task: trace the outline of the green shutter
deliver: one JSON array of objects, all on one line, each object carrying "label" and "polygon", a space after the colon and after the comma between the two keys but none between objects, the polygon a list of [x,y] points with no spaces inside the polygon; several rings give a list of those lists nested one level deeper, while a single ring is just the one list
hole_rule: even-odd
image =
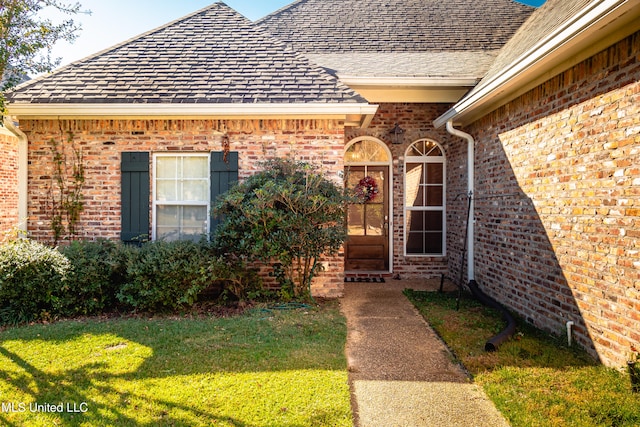
[{"label": "green shutter", "polygon": [[149,236],[150,196],[149,152],[123,152],[121,160],[121,240],[125,242],[130,242],[139,243],[141,238],[147,240]]},{"label": "green shutter", "polygon": [[[211,201],[212,206],[214,206],[218,197],[230,189],[230,187],[238,181],[239,159],[238,152],[229,152],[225,160],[223,152],[212,152],[210,164],[210,179]],[[221,218],[211,217],[211,232],[213,232],[221,221]]]}]

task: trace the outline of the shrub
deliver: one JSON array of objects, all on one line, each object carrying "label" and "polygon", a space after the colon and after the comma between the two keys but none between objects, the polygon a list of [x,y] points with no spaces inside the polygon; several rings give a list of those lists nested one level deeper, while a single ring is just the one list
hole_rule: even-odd
[{"label": "shrub", "polygon": [[70,266],[68,259],[54,248],[48,247],[40,243],[26,239],[16,239],[0,245],[0,323],[5,324],[13,324],[46,318],[50,315],[55,304],[55,296],[64,285]]},{"label": "shrub", "polygon": [[75,241],[59,250],[70,260],[71,266],[66,282],[57,296],[57,312],[64,316],[93,315],[115,310],[118,302],[116,295],[126,279],[126,263],[132,249],[121,244],[107,240],[100,240],[96,241]]},{"label": "shrub", "polygon": [[192,305],[202,291],[213,284],[217,278],[214,274],[216,269],[208,268],[213,256],[210,246],[205,242],[179,241],[168,242],[164,241],[148,242],[134,251],[127,263],[127,282],[121,288],[117,295],[119,301],[135,310],[146,311],[169,311]]},{"label": "shrub", "polygon": [[259,299],[264,296],[264,291],[261,278],[256,271],[247,267],[245,263],[238,259],[232,259],[228,257],[219,256],[210,262],[207,268],[209,276],[220,278],[216,281],[222,287],[222,298],[226,300],[229,298],[236,299],[240,301]]},{"label": "shrub", "polygon": [[316,172],[309,164],[282,159],[265,162],[263,171],[250,177],[224,194],[216,206],[214,213],[223,216],[223,221],[216,230],[214,240],[219,251],[237,258],[267,262],[275,261],[277,277],[283,290],[292,289],[294,297],[305,299],[310,298],[310,288],[313,277],[322,268],[319,259],[324,254],[335,254],[346,239],[345,210],[348,199],[343,189]]}]

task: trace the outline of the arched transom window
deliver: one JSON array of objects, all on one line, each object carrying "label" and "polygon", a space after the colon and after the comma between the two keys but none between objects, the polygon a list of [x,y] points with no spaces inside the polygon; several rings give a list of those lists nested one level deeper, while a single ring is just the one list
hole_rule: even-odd
[{"label": "arched transom window", "polygon": [[405,154],[405,193],[404,210],[405,226],[404,232],[405,252],[406,256],[430,255],[441,256],[445,254],[445,199],[446,165],[444,151],[438,143],[428,139],[423,139],[413,143],[407,150]]},{"label": "arched transom window", "polygon": [[390,154],[387,148],[382,143],[372,139],[356,139],[351,145],[347,147],[344,158],[345,164],[372,164],[382,163],[387,164],[390,158]]}]

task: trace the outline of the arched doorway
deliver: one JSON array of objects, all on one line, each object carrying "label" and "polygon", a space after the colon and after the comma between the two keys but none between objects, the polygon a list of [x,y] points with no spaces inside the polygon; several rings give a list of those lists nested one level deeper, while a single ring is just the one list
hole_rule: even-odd
[{"label": "arched doorway", "polygon": [[392,162],[392,156],[387,146],[381,141],[372,137],[360,137],[354,139],[347,144],[344,157],[345,169],[345,184],[348,189],[352,190],[357,197],[357,201],[349,205],[347,217],[348,233],[348,238],[345,244],[345,270],[357,272],[369,271],[374,272],[389,272],[391,255],[390,232],[392,228],[391,221],[391,179],[390,170]]}]

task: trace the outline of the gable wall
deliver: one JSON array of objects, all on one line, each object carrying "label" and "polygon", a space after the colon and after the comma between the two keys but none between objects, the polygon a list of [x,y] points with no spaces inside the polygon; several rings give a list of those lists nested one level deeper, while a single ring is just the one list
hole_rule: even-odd
[{"label": "gable wall", "polygon": [[18,139],[3,129],[0,135],[0,241],[8,234],[15,230],[19,223],[18,212]]},{"label": "gable wall", "polygon": [[[292,156],[296,159],[319,165],[329,178],[341,183],[341,173],[343,169],[344,128],[341,122],[330,120],[79,120],[44,121],[24,120],[19,124],[29,139],[29,187],[28,228],[30,236],[41,241],[52,242],[53,236],[50,228],[52,188],[55,194],[51,139],[65,144],[67,157],[72,155],[67,135],[71,132],[73,144],[83,152],[86,179],[83,192],[84,210],[81,214],[78,238],[91,239],[102,238],[119,240],[121,227],[121,190],[120,158],[123,151],[169,152],[199,152],[222,151],[223,134],[228,134],[231,151],[239,151],[239,178],[243,179],[259,170],[259,162],[267,158]],[[343,290],[343,261],[341,255],[324,261],[328,269],[314,280],[314,294],[322,296],[338,296]]]},{"label": "gable wall", "polygon": [[476,139],[476,278],[487,292],[536,325],[564,336],[566,321],[574,321],[574,339],[608,365],[623,365],[631,343],[640,344],[640,32],[624,40],[557,76],[474,123],[467,129]]}]

